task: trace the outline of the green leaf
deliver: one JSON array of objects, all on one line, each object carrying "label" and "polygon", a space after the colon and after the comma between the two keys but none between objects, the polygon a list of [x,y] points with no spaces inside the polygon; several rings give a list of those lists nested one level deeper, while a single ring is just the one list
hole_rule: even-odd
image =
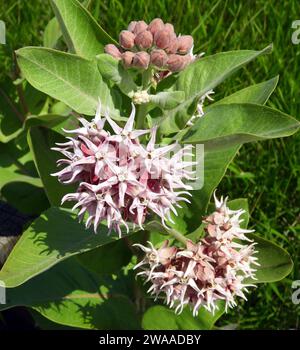
[{"label": "green leaf", "polygon": [[57,19],[59,23],[65,40],[70,51],[88,59],[92,59],[99,53],[103,52],[104,45],[115,42],[94,19],[81,3],[76,0],[50,0]]},{"label": "green leaf", "polygon": [[142,323],[142,328],[146,330],[210,330],[218,319],[221,317],[225,310],[224,303],[220,302],[218,311],[217,309],[214,315],[203,308],[200,309],[197,317],[193,317],[192,313],[187,306],[180,315],[176,315],[174,311],[164,306],[158,305],[151,307],[147,310],[143,316]]},{"label": "green leaf", "polygon": [[150,102],[158,106],[162,109],[166,109],[166,110],[175,108],[177,106],[184,101],[185,95],[183,91],[172,91],[168,92],[160,92],[155,95],[150,95]]},{"label": "green leaf", "polygon": [[21,182],[31,184],[38,187],[42,187],[41,179],[18,173],[18,168],[14,167],[16,166],[12,166],[8,168],[1,168],[0,181],[0,189],[6,185],[13,182]]},{"label": "green leaf", "polygon": [[64,142],[65,140],[63,136],[52,130],[42,127],[33,127],[29,129],[28,136],[28,143],[33,156],[35,164],[43,184],[45,191],[50,202],[54,206],[60,206],[61,200],[64,195],[71,192],[74,192],[74,186],[70,185],[67,186],[60,183],[56,177],[50,175],[60,170],[57,168],[56,161],[61,157],[59,152],[52,151],[50,147],[55,147],[55,142]]},{"label": "green leaf", "polygon": [[19,107],[14,101],[16,98],[16,90],[14,86],[10,80],[6,80],[0,84],[0,142],[6,143],[10,141],[16,137],[21,133],[22,129],[22,124],[21,120],[25,117],[19,112]]},{"label": "green leaf", "polygon": [[0,174],[0,189],[4,187],[7,184],[14,182],[24,182],[38,187],[42,187],[41,180],[37,176],[32,159],[32,156],[28,150],[20,150],[16,145],[13,140],[8,143],[4,144],[0,144],[0,165],[1,169]]},{"label": "green leaf", "polygon": [[[205,148],[204,151],[204,180],[202,189],[197,190],[192,192],[193,196],[192,199],[192,204],[184,214],[183,218],[188,224],[191,231],[196,229],[199,224],[199,218],[201,215],[205,215],[206,210],[213,191],[218,185],[225,174],[228,166],[234,158],[241,146],[237,145],[226,150],[218,149],[219,150]],[[247,89],[252,89],[252,87],[247,88],[239,92],[239,103],[258,103],[262,100],[267,100],[272,90],[272,84],[268,84],[268,88],[263,89],[264,94],[249,94]],[[231,103],[235,101],[235,94],[226,97],[226,103]],[[213,104],[210,108],[214,109]],[[185,130],[183,134],[187,132]]]},{"label": "green leaf", "polygon": [[129,71],[124,68],[122,63],[111,56],[107,54],[101,54],[97,56],[97,62],[99,71],[104,80],[110,81],[117,85],[123,93],[131,97],[132,97],[133,93],[138,89]]},{"label": "green leaf", "polygon": [[38,215],[49,207],[49,202],[43,189],[43,188],[35,186],[27,182],[27,183],[23,181],[19,182],[16,181],[7,183],[1,190],[1,196],[10,204],[24,214],[32,215],[36,216]]},{"label": "green leaf", "polygon": [[272,48],[271,45],[260,51],[246,50],[224,52],[198,59],[179,74],[178,78],[175,83],[175,89],[179,91],[184,91],[185,95],[185,101],[173,110],[172,113],[167,113],[163,119],[160,129],[162,134],[169,134],[181,130],[186,124],[195,110],[195,104],[200,97],[210,90],[214,88],[234,73],[244,65],[263,54],[270,52]]},{"label": "green leaf", "polygon": [[273,92],[278,84],[279,76],[277,76],[269,80],[258,84],[252,85],[236,92],[210,105],[206,109],[206,111],[220,104],[225,104],[240,103],[243,101],[247,101],[247,103],[264,104],[266,103],[270,96]]},{"label": "green leaf", "polygon": [[55,48],[57,42],[62,35],[59,24],[56,18],[54,16],[48,23],[44,31],[43,40],[43,46],[49,48]]},{"label": "green leaf", "polygon": [[256,255],[261,266],[254,267],[257,269],[256,276],[257,280],[249,280],[246,282],[253,283],[267,283],[279,281],[286,277],[286,276],[290,274],[293,268],[293,262],[288,252],[274,243],[262,238],[255,234],[251,233],[246,235],[250,238],[254,240],[257,244],[254,248],[259,252]]},{"label": "green leaf", "polygon": [[252,104],[224,104],[212,108],[206,113],[204,118],[199,118],[195,124],[183,137],[183,143],[203,143],[206,149],[225,149],[248,142],[289,136],[296,132],[300,127],[300,123],[295,119],[279,111],[264,106]]},{"label": "green leaf", "polygon": [[18,60],[22,73],[31,85],[37,89],[66,104],[77,112],[88,115],[94,115],[95,113],[99,97],[102,104],[102,110],[103,114],[107,110],[113,118],[120,119],[119,111],[115,108],[113,97],[108,87],[103,81],[98,71],[96,62],[92,62],[78,56],[51,49],[35,47],[27,47],[16,51]]},{"label": "green leaf", "polygon": [[69,257],[91,250],[114,241],[119,238],[114,234],[107,236],[108,230],[104,224],[99,226],[98,235],[91,230],[86,230],[83,224],[78,223],[78,220],[75,214],[71,214],[69,210],[52,207],[46,211],[32,223],[30,227],[24,232],[18,242],[9,256],[0,273],[0,279],[5,283],[8,288],[15,287],[23,283]]},{"label": "green leaf", "polygon": [[41,275],[36,277],[17,288],[7,289],[7,304],[0,306],[0,310],[22,305],[32,308],[40,313],[49,320],[60,324],[87,329],[136,329],[140,328],[133,303],[127,297],[118,294],[113,295],[107,287],[102,285],[101,279],[95,274],[88,271],[74,259],[70,259],[58,265]]},{"label": "green leaf", "polygon": [[94,271],[100,274],[111,274],[120,271],[121,267],[126,266],[129,262],[132,256],[132,253],[130,249],[127,245],[125,239],[121,239],[116,241],[112,242],[100,247],[79,255],[78,258],[81,263],[92,271]]},{"label": "green leaf", "polygon": [[22,132],[21,123],[7,118],[8,117],[1,114],[0,115],[0,142],[5,143],[9,142],[15,138]]}]

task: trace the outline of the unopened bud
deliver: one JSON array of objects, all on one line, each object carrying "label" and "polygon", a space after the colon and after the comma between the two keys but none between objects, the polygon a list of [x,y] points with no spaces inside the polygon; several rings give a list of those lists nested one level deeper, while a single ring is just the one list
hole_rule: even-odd
[{"label": "unopened bud", "polygon": [[141,48],[146,49],[147,49],[151,47],[153,43],[153,37],[152,33],[147,30],[144,31],[139,33],[135,38],[135,44]]},{"label": "unopened bud", "polygon": [[168,60],[168,56],[164,50],[160,49],[156,49],[151,52],[151,58],[150,56],[151,64],[152,64],[157,67],[160,68],[164,67],[166,64]]},{"label": "unopened bud", "polygon": [[168,23],[167,22],[164,26],[164,29],[168,31],[170,34],[174,34],[175,33],[174,28],[174,26],[172,24]]},{"label": "unopened bud", "polygon": [[122,56],[123,65],[127,68],[131,67],[133,62],[134,55],[135,55],[134,53],[130,51],[127,51],[123,53]]},{"label": "unopened bud", "polygon": [[155,34],[154,41],[156,46],[161,49],[164,49],[168,47],[170,43],[171,37],[171,36],[168,30],[163,29]]},{"label": "unopened bud", "polygon": [[148,26],[146,22],[144,21],[138,21],[134,27],[133,32],[133,33],[137,35],[139,33],[143,31],[147,30]]},{"label": "unopened bud", "polygon": [[104,47],[104,51],[108,54],[117,59],[121,59],[121,54],[120,50],[114,45],[112,44],[108,44]]},{"label": "unopened bud", "polygon": [[150,59],[149,53],[142,51],[135,54],[133,60],[133,66],[137,68],[147,69],[149,65]]},{"label": "unopened bud", "polygon": [[179,55],[175,54],[171,54],[168,59],[167,64],[167,66],[170,71],[175,72],[182,70],[186,65],[188,63],[186,57],[184,56]]},{"label": "unopened bud", "polygon": [[133,103],[135,104],[139,104],[148,103],[150,101],[150,97],[147,91],[148,90],[141,90],[143,91],[139,91],[135,92],[132,98]]},{"label": "unopened bud", "polygon": [[156,19],[153,19],[150,23],[148,27],[148,29],[153,35],[153,36],[159,31],[164,29],[164,25],[163,21],[159,18],[154,18]]},{"label": "unopened bud", "polygon": [[128,26],[127,30],[133,32],[135,27],[137,23],[137,21],[131,21]]},{"label": "unopened bud", "polygon": [[177,52],[178,44],[177,39],[175,34],[174,34],[172,39],[171,39],[167,48],[165,49],[168,54],[175,54]]},{"label": "unopened bud", "polygon": [[193,45],[193,37],[189,35],[184,35],[177,38],[178,47],[177,49],[179,53],[184,54],[189,52]]},{"label": "unopened bud", "polygon": [[123,30],[120,34],[119,38],[119,42],[122,47],[126,49],[129,49],[133,47],[134,46],[134,42],[135,36],[132,32],[125,30]]}]

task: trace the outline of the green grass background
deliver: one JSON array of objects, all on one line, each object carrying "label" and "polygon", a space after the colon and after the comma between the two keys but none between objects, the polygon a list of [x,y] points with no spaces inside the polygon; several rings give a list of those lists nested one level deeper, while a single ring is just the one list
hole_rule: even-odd
[{"label": "green grass background", "polygon": [[[86,1],[90,10],[103,27],[113,36],[117,37],[120,30],[125,28],[130,20],[142,19],[149,21],[155,17],[160,17],[165,21],[173,23],[177,33],[194,35],[196,52],[205,52],[207,55],[223,51],[242,49],[261,49],[273,41],[274,49],[272,54],[258,59],[221,85],[216,90],[216,99],[249,85],[280,75],[279,85],[268,104],[300,119],[300,92],[299,88],[300,64],[300,45],[294,45],[291,40],[293,31],[292,22],[300,18],[300,4],[298,0],[255,0],[226,1],[216,0],[159,0],[92,0]],[[260,234],[276,242],[287,249],[293,257],[295,265],[293,273],[280,283],[259,286],[256,290],[252,292],[247,303],[242,303],[222,318],[219,326],[227,325],[241,329],[282,329],[299,328],[300,305],[294,305],[291,300],[291,281],[300,279],[300,216],[299,211],[300,195],[300,133],[290,138],[245,145],[230,167],[220,186],[220,193],[228,194],[230,198],[247,197],[251,208],[251,225]],[[0,45],[0,81],[9,74],[12,68],[12,49],[30,45],[42,45],[43,29],[53,15],[52,11],[47,0],[0,0],[0,18],[6,22],[7,30],[7,45]]]}]

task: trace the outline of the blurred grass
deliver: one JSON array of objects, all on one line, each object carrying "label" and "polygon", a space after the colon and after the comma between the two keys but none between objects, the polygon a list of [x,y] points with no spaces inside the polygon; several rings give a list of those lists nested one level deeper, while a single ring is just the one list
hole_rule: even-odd
[{"label": "blurred grass", "polygon": [[[266,80],[278,74],[280,75],[279,85],[268,104],[300,119],[299,79],[300,45],[292,45],[291,37],[294,30],[291,26],[294,20],[300,19],[300,5],[298,0],[274,1],[259,0],[255,1],[187,0],[104,0],[88,0],[88,7],[100,23],[112,36],[117,37],[120,30],[125,28],[130,20],[141,19],[148,21],[155,17],[160,17],[165,21],[173,23],[176,31],[185,34],[193,33],[195,41],[195,51],[210,54],[222,51],[241,49],[261,49],[273,41],[274,49],[272,54],[255,61],[217,88],[216,99],[251,84]],[[249,302],[241,304],[221,320],[221,324],[235,324],[242,329],[280,329],[299,328],[300,306],[293,305],[291,301],[291,282],[300,278],[300,216],[299,211],[300,195],[300,134],[289,138],[245,145],[231,166],[220,186],[220,193],[228,194],[230,198],[247,197],[251,208],[251,224],[259,234],[275,241],[287,249],[293,257],[295,265],[294,272],[282,282],[258,287],[249,297]],[[50,7],[45,0],[7,0],[0,2],[0,18],[6,22],[7,30],[7,46],[0,45],[0,81],[10,72],[12,63],[12,50],[26,45],[42,45],[42,35],[44,27],[53,15]]]}]

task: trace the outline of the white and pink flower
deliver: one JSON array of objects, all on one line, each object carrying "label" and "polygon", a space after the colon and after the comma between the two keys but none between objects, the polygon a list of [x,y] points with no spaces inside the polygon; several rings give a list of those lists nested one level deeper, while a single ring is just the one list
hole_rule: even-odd
[{"label": "white and pink flower", "polygon": [[[78,183],[77,192],[68,194],[63,197],[62,202],[75,201],[76,203],[73,209],[79,208],[79,218],[83,219],[87,212],[86,228],[93,224],[95,233],[101,221],[106,220],[110,232],[114,229],[121,237],[121,224],[129,230],[128,223],[136,224],[142,229],[146,217],[151,212],[158,215],[164,226],[166,220],[172,221],[171,212],[175,214],[180,201],[190,202],[184,195],[188,195],[192,188],[183,182],[187,179],[191,179],[192,172],[187,169],[197,163],[190,161],[185,161],[186,157],[191,157],[191,146],[186,146],[178,151],[176,143],[160,147],[155,147],[156,133],[156,126],[149,130],[134,130],[135,108],[132,104],[132,112],[124,127],[121,127],[106,114],[102,119],[100,113],[101,107],[99,102],[95,118],[90,122],[83,118],[78,119],[82,126],[74,130],[65,130],[65,132],[74,134],[74,137],[68,137],[68,142],[59,145],[52,149],[62,153],[66,157],[58,160],[57,164],[66,166],[52,176],[57,176],[60,182],[65,184]],[[147,145],[143,145],[140,141],[140,137],[147,134],[151,134]],[[104,126],[107,121],[113,132],[105,131]],[[172,156],[168,155],[173,152]]]},{"label": "white and pink flower", "polygon": [[[201,306],[213,313],[218,307],[217,301],[221,300],[225,301],[225,308],[236,306],[236,296],[246,299],[245,292],[249,292],[247,288],[254,285],[247,283],[244,279],[249,278],[255,279],[256,270],[252,265],[259,265],[255,256],[254,242],[247,246],[244,241],[250,241],[244,234],[253,231],[240,228],[241,221],[240,217],[244,211],[240,210],[234,211],[229,209],[226,204],[227,199],[219,201],[215,196],[216,211],[203,220],[205,224],[206,236],[197,243],[187,240],[185,249],[168,246],[167,240],[160,249],[155,249],[151,243],[149,248],[138,244],[135,244],[146,253],[144,259],[134,267],[143,269],[137,274],[145,277],[146,281],[150,281],[151,285],[148,291],[156,298],[162,295],[168,305],[175,308],[175,312],[180,313],[185,305],[189,305],[193,311],[193,315],[196,316]],[[240,240],[239,244],[235,239]]]}]

